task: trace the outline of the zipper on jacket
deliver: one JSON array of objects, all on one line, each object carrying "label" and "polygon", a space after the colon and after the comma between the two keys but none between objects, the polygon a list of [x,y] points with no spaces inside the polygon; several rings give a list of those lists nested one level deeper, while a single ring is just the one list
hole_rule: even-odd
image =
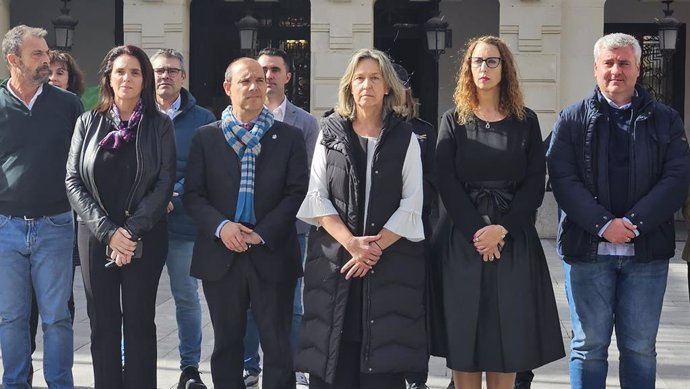
[{"label": "zipper on jacket", "polygon": [[[370,355],[371,341],[371,336],[373,320],[370,318],[371,312],[371,294],[370,275],[366,277],[365,276],[364,280],[366,287],[366,292],[365,311],[364,316],[366,321],[365,325],[368,329],[365,335],[366,337],[364,354],[365,362],[368,363]],[[371,372],[371,367],[369,367],[369,371]]]},{"label": "zipper on jacket", "polygon": [[[93,194],[98,204],[107,216],[109,216],[109,212],[104,206],[101,200],[97,185],[95,179],[95,173],[90,175],[84,173],[86,172],[82,172],[82,176],[90,179],[90,183],[94,193]],[[101,147],[98,140],[96,140],[96,149],[92,154],[92,158],[89,166],[95,166],[95,162],[99,151]],[[97,139],[98,135],[98,130],[94,135]],[[83,146],[86,149],[88,146],[85,142]],[[103,121],[105,117],[101,117],[101,121]],[[86,164],[82,164],[82,167],[87,166]],[[86,139],[86,133],[83,138]],[[98,128],[102,127],[99,124]],[[93,126],[93,120],[92,123]]]},{"label": "zipper on jacket", "polygon": [[136,138],[135,143],[137,166],[137,170],[134,183],[131,189],[126,202],[125,216],[127,217],[131,216],[131,212],[130,212],[134,195],[140,183],[141,177],[143,175],[142,171],[143,171],[141,164],[141,146],[140,142],[141,130],[142,123],[144,119],[143,114],[142,117],[138,124]]}]

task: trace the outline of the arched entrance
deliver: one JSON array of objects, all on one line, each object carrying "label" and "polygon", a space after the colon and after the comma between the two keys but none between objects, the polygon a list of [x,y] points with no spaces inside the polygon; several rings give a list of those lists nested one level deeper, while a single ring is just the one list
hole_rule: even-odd
[{"label": "arched entrance", "polygon": [[190,6],[190,90],[197,99],[199,104],[212,109],[217,116],[229,102],[222,88],[225,68],[232,60],[241,56],[252,56],[256,53],[241,52],[238,30],[235,23],[249,12],[259,23],[257,51],[264,47],[277,47],[286,51],[292,56],[294,64],[292,81],[286,89],[287,99],[306,110],[309,110],[310,58],[310,0],[292,0],[276,2],[206,1],[193,1]]},{"label": "arched entrance", "polygon": [[438,118],[438,64],[427,50],[425,33],[422,25],[438,11],[438,1],[422,2],[412,2],[392,0],[377,0],[374,7],[374,46],[378,49],[388,53],[393,61],[402,65],[412,76],[411,84],[414,96],[420,101],[420,117],[436,126]]}]

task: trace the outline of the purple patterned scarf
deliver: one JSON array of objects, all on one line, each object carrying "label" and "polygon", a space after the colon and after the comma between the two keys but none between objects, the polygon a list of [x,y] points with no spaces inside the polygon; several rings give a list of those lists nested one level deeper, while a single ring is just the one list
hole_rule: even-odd
[{"label": "purple patterned scarf", "polygon": [[142,100],[139,99],[129,120],[126,125],[124,123],[121,118],[119,110],[115,104],[113,104],[110,111],[110,115],[114,123],[115,129],[107,134],[99,143],[100,146],[106,149],[115,150],[119,149],[125,142],[129,142],[135,138],[136,130],[143,114],[143,107]]}]

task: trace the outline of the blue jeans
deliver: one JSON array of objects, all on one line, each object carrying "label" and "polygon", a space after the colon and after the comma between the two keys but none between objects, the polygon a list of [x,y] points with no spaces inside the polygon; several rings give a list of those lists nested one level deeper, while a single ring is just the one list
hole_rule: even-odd
[{"label": "blue jeans", "polygon": [[22,218],[0,215],[0,331],[0,343],[4,371],[2,381],[5,389],[28,389],[28,378],[31,361],[31,346],[29,326],[32,286],[35,292],[44,335],[44,377],[50,389],[73,388],[72,366],[73,362],[73,337],[71,317],[67,305],[72,289],[72,254],[74,235],[72,211],[56,215],[26,220]]},{"label": "blue jeans", "polygon": [[596,262],[564,264],[566,293],[568,299],[574,337],[571,342],[570,371],[571,389],[604,389],[608,368],[607,356],[613,329],[616,330],[617,344],[620,354],[619,378],[622,389],[653,389],[655,385],[656,367],[656,356],[655,345],[667,280],[669,260],[661,260],[644,263],[636,262],[629,257],[609,256],[599,256]]},{"label": "blue jeans", "polygon": [[179,341],[180,369],[190,366],[198,367],[200,362],[202,336],[201,321],[201,309],[198,292],[198,280],[190,276],[190,269],[194,242],[171,237],[169,241],[169,249],[166,264],[170,281],[171,291],[175,302]]},{"label": "blue jeans", "polygon": [[[244,369],[253,374],[257,375],[261,372],[259,351],[260,341],[257,326],[251,308],[247,310],[247,324],[244,341]],[[298,278],[294,294],[293,307],[293,316],[291,328],[291,336],[290,343],[293,353],[296,351],[299,329],[304,311],[302,298],[303,278]],[[297,234],[300,247],[300,253],[302,260],[302,264],[304,267],[307,234]]]}]

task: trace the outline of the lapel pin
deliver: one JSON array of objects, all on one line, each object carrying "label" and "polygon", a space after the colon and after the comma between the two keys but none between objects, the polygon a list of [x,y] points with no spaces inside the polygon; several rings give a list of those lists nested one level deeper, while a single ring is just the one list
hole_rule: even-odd
[{"label": "lapel pin", "polygon": [[277,135],[275,134],[273,134],[272,137],[272,139],[275,139],[273,140],[277,139]]}]

